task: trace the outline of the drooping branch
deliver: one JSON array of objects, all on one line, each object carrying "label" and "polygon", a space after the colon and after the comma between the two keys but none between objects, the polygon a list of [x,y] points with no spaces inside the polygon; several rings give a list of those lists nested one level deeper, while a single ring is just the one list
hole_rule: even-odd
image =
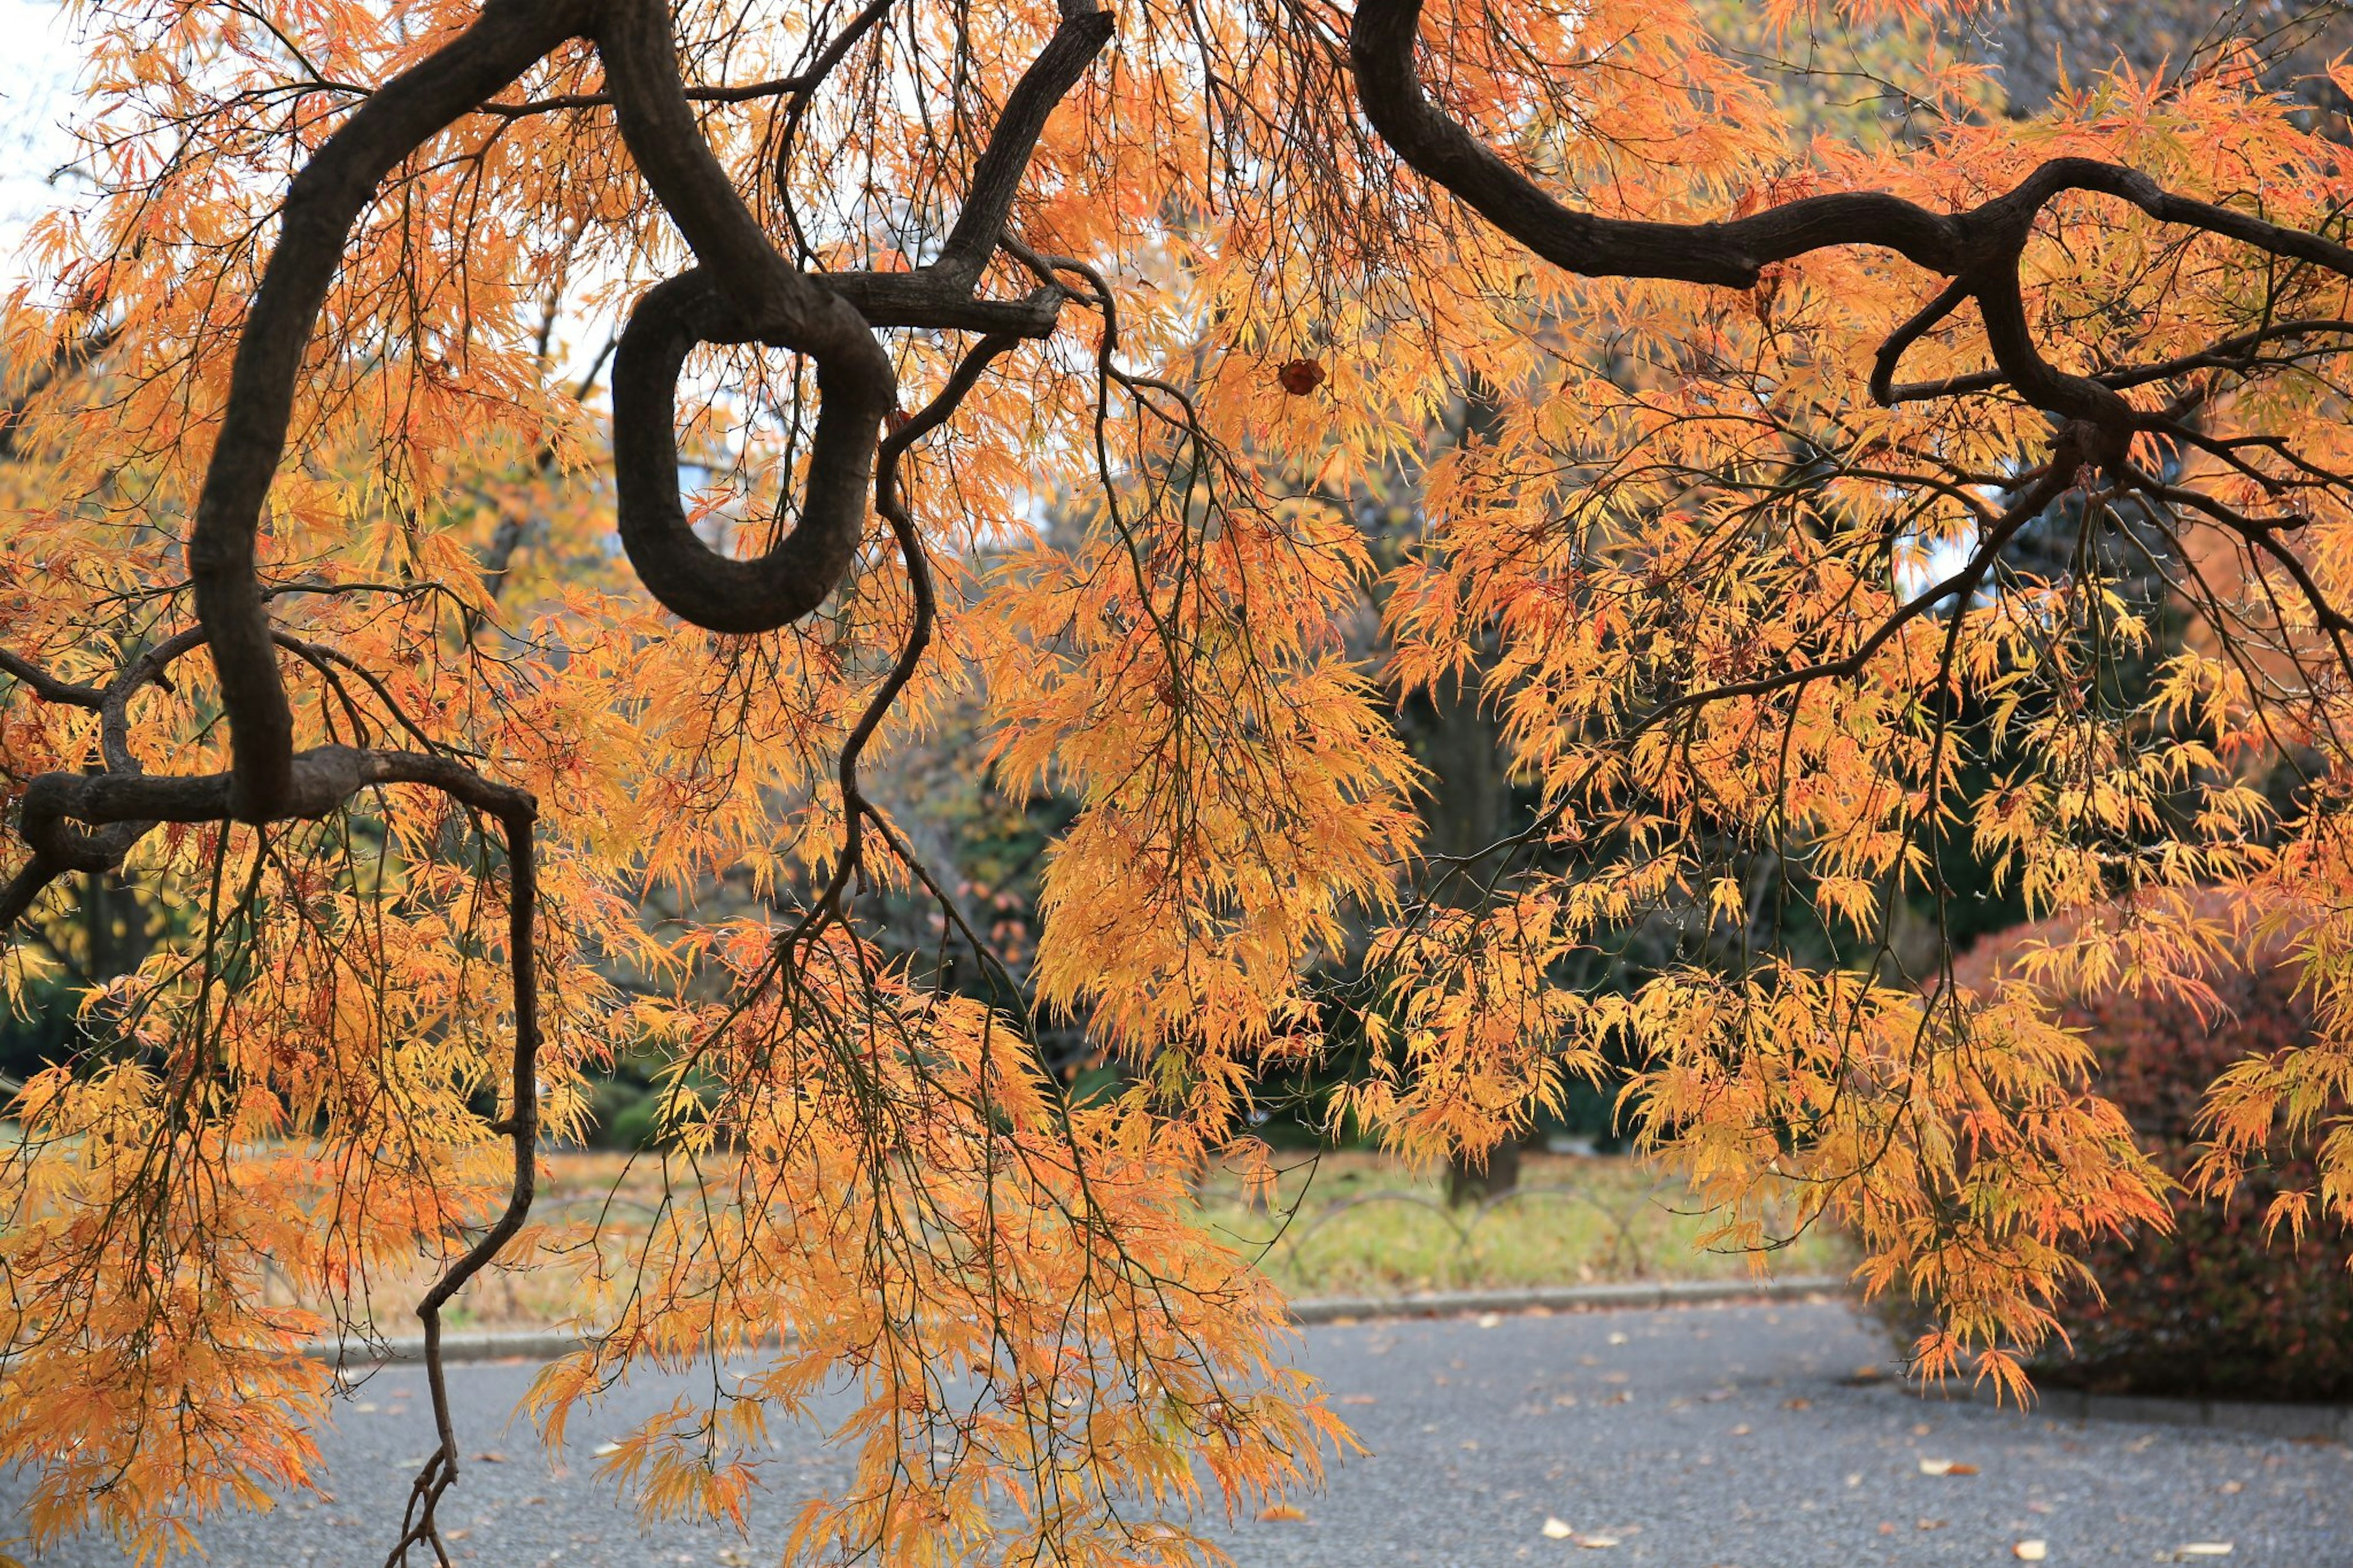
[{"label": "drooping branch", "polygon": [[413,1483],[400,1536],[386,1558],[386,1568],[397,1568],[413,1545],[429,1545],[440,1562],[448,1561],[438,1532],[437,1505],[459,1474],[459,1452],[440,1345],[442,1310],[468,1282],[491,1263],[522,1228],[535,1196],[537,1134],[539,1129],[538,1055],[543,1042],[537,999],[535,805],[528,795],[518,795],[494,811],[502,829],[509,863],[509,956],[513,1015],[508,1110],[492,1129],[507,1137],[512,1146],[509,1201],[496,1221],[437,1280],[416,1308],[425,1337],[425,1361],[438,1445]]},{"label": "drooping branch", "polygon": [[881,447],[875,508],[892,531],[908,572],[913,614],[908,636],[897,658],[839,750],[837,771],[844,799],[847,843],[842,861],[845,869],[855,867],[859,814],[871,811],[860,789],[859,766],[865,748],[916,669],[931,642],[936,621],[936,593],[921,537],[900,489],[900,468],[904,456],[916,442],[948,421],[995,360],[1014,348],[1018,341],[1010,335],[984,338],[959,363],[939,393],[883,441]]}]

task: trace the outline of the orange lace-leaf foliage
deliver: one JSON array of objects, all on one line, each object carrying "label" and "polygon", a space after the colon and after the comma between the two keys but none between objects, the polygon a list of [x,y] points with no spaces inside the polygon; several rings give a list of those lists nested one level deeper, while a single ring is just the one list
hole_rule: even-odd
[{"label": "orange lace-leaf foliage", "polygon": [[[669,1100],[680,1184],[640,1256],[612,1270],[591,1315],[612,1327],[597,1344],[541,1373],[531,1399],[553,1444],[581,1402],[636,1364],[729,1366],[739,1397],[719,1410],[683,1406],[649,1420],[606,1458],[606,1468],[656,1511],[733,1513],[766,1448],[770,1424],[800,1414],[849,1368],[865,1400],[834,1435],[858,1464],[850,1488],[802,1511],[791,1552],[914,1562],[1023,1556],[1050,1542],[1082,1542],[1082,1560],[1181,1560],[1198,1544],[1155,1516],[1212,1493],[1233,1500],[1312,1483],[1345,1433],[1278,1352],[1291,1337],[1281,1300],[1261,1276],[1189,1220],[1188,1148],[1144,1109],[1117,1101],[1069,1110],[1008,1020],[970,1001],[918,991],[871,972],[874,955],[846,941],[820,948],[756,1008],[664,1012],[655,1024],[683,1044],[678,1074],[702,1073],[720,1088]],[[754,969],[769,960],[768,932],[753,926],[727,934],[729,961]],[[686,1165],[732,1150],[724,1181],[693,1180]]]},{"label": "orange lace-leaf foliage", "polygon": [[[857,1395],[829,1434],[858,1458],[852,1483],[807,1501],[792,1550],[804,1561],[1195,1563],[1217,1556],[1201,1525],[1247,1501],[1310,1484],[1347,1443],[1288,1354],[1280,1302],[1190,1215],[1187,1175],[1236,1146],[1264,1069],[1294,1067],[1353,1027],[1335,1121],[1419,1163],[1482,1154],[1557,1105],[1573,1079],[1622,1074],[1625,1122],[1722,1214],[1716,1244],[1766,1250],[1791,1213],[1858,1237],[1866,1285],[1936,1302],[1943,1325],[1915,1348],[2015,1393],[2088,1237],[2163,1221],[2162,1185],[2044,1000],[2079,976],[2192,995],[2227,934],[2191,893],[2248,886],[2322,911],[2305,939],[2323,1034],[2218,1085],[2211,1183],[2278,1121],[2326,1116],[2353,1083],[2353,863],[2327,633],[2275,557],[2254,557],[2189,504],[2125,521],[2162,542],[2158,604],[2097,571],[2006,567],[1882,636],[1906,601],[1962,558],[2046,446],[2045,419],[1998,386],[1883,406],[1869,394],[1877,347],[1942,284],[1879,249],[1831,250],[1772,268],[1747,290],[1565,277],[1405,174],[1354,109],[1339,14],[1273,0],[1134,1],[1024,176],[1012,232],[1103,279],[1107,294],[996,363],[908,459],[905,493],[940,587],[937,636],[870,751],[871,769],[905,765],[945,737],[987,759],[997,788],[1054,789],[1077,807],[1046,856],[1032,1000],[1124,1059],[1123,1093],[1067,1104],[1018,994],[943,992],[865,907],[803,942],[808,898],[845,855],[842,744],[914,623],[903,564],[877,521],[848,580],[815,616],[755,638],[681,629],[634,584],[612,536],[597,349],[654,279],[686,262],[598,104],[469,117],[411,160],[369,208],[324,307],[260,542],[300,740],[448,750],[540,807],[544,1131],[575,1137],[617,1054],[665,1063],[657,1152],[669,1196],[581,1304],[591,1347],[541,1377],[531,1407],[552,1439],[631,1368],[726,1358],[747,1396],[688,1402],[632,1431],[607,1458],[651,1510],[739,1519],[771,1430],[845,1379]],[[199,1538],[203,1519],[308,1481],[325,1374],[297,1353],[338,1323],[394,1321],[370,1281],[396,1260],[448,1260],[497,1209],[512,1020],[502,848],[442,798],[404,787],[313,823],[148,834],[123,872],[158,935],[131,972],[79,983],[74,889],[54,889],[4,963],[11,1001],[78,992],[80,1054],[36,1076],[8,1112],[22,1136],[0,1151],[0,1459],[37,1473],[37,1545],[93,1523],[159,1562]],[[385,79],[473,15],[459,3],[142,0],[87,14],[90,101],[75,199],[26,234],[1,316],[0,647],[66,681],[105,683],[192,618],[188,514],[289,174]],[[1945,208],[2068,153],[2327,231],[2353,193],[2334,130],[2224,66],[2167,83],[2086,79],[2026,122],[1982,114],[1986,86],[1958,48],[1922,53],[1901,142],[1838,117],[1809,119],[1744,49],[1716,46],[1722,7],[1641,0],[1436,0],[1423,37],[1446,42],[1431,89],[1549,187],[1608,215],[1687,220],[1880,188]],[[806,101],[703,102],[705,132],[787,254],[813,268],[896,269],[923,261],[1022,63],[1058,18],[1029,0],[985,17],[908,0]],[[2062,369],[2146,364],[2281,319],[2347,320],[2343,285],[2087,195],[2060,199],[2024,267],[2027,310]],[[692,510],[706,533],[755,552],[793,521],[814,374],[789,355],[701,350],[681,395]],[[1501,730],[1535,826],[1472,868],[1417,861],[1427,781],[1392,721],[1398,694],[1467,678]],[[1941,988],[1888,956],[1906,901],[1934,897],[1963,847],[2036,911],[2080,911],[2074,931],[1991,994]],[[2315,467],[2353,471],[2336,339],[2256,373],[2200,367],[2127,390],[2138,407],[2192,395],[2215,440],[2291,436]],[[790,76],[850,23],[853,8],[689,1],[676,18],[691,81]],[[226,763],[227,740],[201,649],[130,695],[126,736],[152,773]],[[4,804],[101,745],[99,716],[10,684],[0,710]],[[2275,465],[2147,440],[2135,457],[2220,507],[2260,510]],[[2353,586],[2353,521],[2341,486],[2302,492],[2294,560],[2327,596]],[[1771,7],[1763,25],[1955,38],[1951,14],[1905,4]],[[1690,941],[1619,985],[1573,987],[1576,967],[1632,930],[1669,926]],[[2353,1222],[2353,1131],[2320,1139],[2321,1187],[2284,1225]],[[1966,309],[1905,358],[1907,381],[1973,375],[1988,364]],[[952,333],[887,334],[907,411],[947,382]],[[593,51],[567,45],[501,100],[599,93]],[[864,839],[862,887],[923,888],[900,837]],[[1835,965],[1777,950],[1792,900],[1847,955]],[[2292,806],[2256,787],[2280,757],[2317,759]],[[1037,285],[1008,256],[983,291],[1012,298]]]}]

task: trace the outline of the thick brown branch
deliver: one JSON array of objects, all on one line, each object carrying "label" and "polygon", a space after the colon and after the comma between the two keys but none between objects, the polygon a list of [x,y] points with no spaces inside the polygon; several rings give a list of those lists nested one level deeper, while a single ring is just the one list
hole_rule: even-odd
[{"label": "thick brown branch", "polygon": [[1738,220],[1686,225],[1608,218],[1567,207],[1505,162],[1428,100],[1413,59],[1422,0],[1362,0],[1351,28],[1350,47],[1360,102],[1372,125],[1406,163],[1544,258],[1581,276],[1671,279],[1743,289],[1754,287],[1764,266],[1828,246],[1867,242],[1894,249],[1926,268],[1949,275],[1962,271],[1968,237],[1959,220],[1883,193],[1852,193],[1804,198]]},{"label": "thick brown branch", "polygon": [[5,939],[22,917],[27,913],[41,895],[67,868],[36,852],[0,890],[0,939]]},{"label": "thick brown branch", "polygon": [[1957,278],[1887,338],[1878,352],[1868,387],[1872,397],[1883,406],[1894,403],[1891,388],[1893,375],[1905,352],[1928,331],[1934,329],[1968,298],[1968,288]]},{"label": "thick brown branch", "polygon": [[278,671],[254,556],[257,523],[286,443],[297,382],[319,313],[342,262],[353,224],[388,173],[438,132],[521,75],[588,20],[584,0],[492,0],[478,21],[425,61],[392,80],[362,105],[291,181],[282,212],[280,236],[239,339],[220,430],[198,500],[188,555],[199,619],[207,631],[233,742],[231,816],[262,822],[286,814],[296,791],[291,713]]},{"label": "thick brown branch", "polygon": [[[1062,294],[1047,289],[1014,304],[978,300],[971,295],[1046,120],[1099,51],[1111,28],[1108,15],[1091,11],[1069,16],[1016,88],[976,174],[974,191],[938,264],[910,274],[811,277],[777,254],[702,137],[680,80],[667,8],[649,0],[610,0],[597,32],[625,141],[701,265],[649,290],[634,306],[613,362],[617,525],[625,549],[649,593],[681,618],[711,631],[750,635],[789,624],[814,611],[847,571],[865,526],[881,418],[896,406],[896,377],[871,330],[878,324],[983,330],[994,336],[1043,336],[1052,331]],[[691,531],[680,499],[675,396],[686,356],[699,343],[756,343],[795,349],[816,362],[819,405],[797,525],[762,557],[741,561],[714,552]]]},{"label": "thick brown branch", "polygon": [[1955,282],[1890,339],[1872,384],[1883,402],[1932,392],[1890,385],[1895,357],[1968,296],[1978,300],[1998,372],[2034,406],[2097,435],[2086,453],[2103,465],[2120,462],[2136,426],[2132,411],[2112,385],[2052,367],[2033,344],[2019,287],[2017,261],[2040,212],[2054,198],[2072,190],[2108,195],[2129,202],[2161,222],[2199,229],[2353,278],[2353,248],[2229,208],[2174,195],[2137,171],[2085,158],[2059,158],[2040,165],[2012,190],[1964,213],[1938,213],[1883,192],[1853,192],[1807,197],[1731,221],[1675,224],[1609,219],[1567,206],[1509,164],[1429,100],[1414,62],[1422,0],[1362,0],[1351,28],[1350,47],[1360,102],[1368,120],[1407,163],[1544,258],[1582,276],[1653,278],[1740,288],[1752,287],[1765,266],[1830,247],[1869,246],[1891,249]]},{"label": "thick brown branch", "polygon": [[[708,103],[734,103],[806,93],[821,79],[812,75],[796,76],[733,86],[688,88],[685,93],[690,101]],[[545,113],[611,106],[615,100],[608,92],[561,94],[512,104],[494,100],[478,105],[479,112],[503,118],[519,119]]]},{"label": "thick brown branch", "polygon": [[97,688],[65,681],[52,676],[30,661],[5,650],[0,650],[0,672],[12,677],[44,701],[97,710],[103,700],[103,693]]},{"label": "thick brown branch", "polygon": [[[667,6],[652,0],[609,0],[596,33],[623,136],[644,175],[702,265],[654,287],[636,304],[615,354],[614,394],[618,524],[623,544],[649,593],[681,618],[712,631],[749,634],[786,626],[816,609],[847,569],[866,521],[873,457],[883,417],[895,404],[896,381],[889,361],[856,309],[778,256],[704,141],[681,81]],[[685,355],[698,342],[754,342],[790,348],[814,359],[820,401],[798,523],[773,550],[752,562],[721,557],[692,533],[678,497],[674,396]]]},{"label": "thick brown branch", "polygon": [[[153,775],[109,772],[93,773],[47,773],[30,781],[23,800],[23,837],[39,851],[47,849],[59,826],[75,822],[98,826],[161,822],[210,823],[230,821],[235,772],[178,775]],[[361,790],[380,785],[411,784],[434,787],[466,805],[495,815],[512,807],[521,793],[482,778],[459,761],[443,755],[364,749],[330,743],[295,752],[290,759],[290,785],[279,820],[316,819],[327,816]]]},{"label": "thick brown branch", "polygon": [[1048,44],[1018,81],[974,170],[964,205],[941,252],[927,270],[961,281],[968,290],[997,247],[1036,144],[1053,110],[1079,81],[1111,37],[1114,21],[1110,12],[1089,4],[1069,9]]},{"label": "thick brown branch", "polygon": [[1042,339],[1056,330],[1062,294],[1041,289],[1018,300],[974,299],[968,287],[928,269],[900,273],[861,272],[818,274],[825,286],[849,302],[872,327],[923,329]]}]

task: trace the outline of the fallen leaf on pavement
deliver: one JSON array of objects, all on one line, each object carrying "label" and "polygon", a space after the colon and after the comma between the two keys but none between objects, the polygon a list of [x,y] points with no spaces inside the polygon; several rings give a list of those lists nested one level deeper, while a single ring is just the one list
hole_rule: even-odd
[{"label": "fallen leaf on pavement", "polygon": [[1979,1473],[1978,1467],[1971,1464],[1939,1458],[1922,1458],[1917,1465],[1921,1474],[1933,1477],[1951,1476],[1972,1476]]},{"label": "fallen leaf on pavement", "polygon": [[1947,1528],[1950,1521],[1943,1519],[1931,1519],[1923,1517],[1916,1521],[1915,1529],[1922,1531],[1927,1531]]},{"label": "fallen leaf on pavement", "polygon": [[1794,1396],[1783,1402],[1783,1408],[1797,1411],[1806,1410],[1811,1408],[1813,1401],[1803,1396]]},{"label": "fallen leaf on pavement", "polygon": [[1307,1517],[1303,1510],[1293,1505],[1283,1503],[1270,1504],[1261,1510],[1257,1517],[1261,1522],[1304,1522]]},{"label": "fallen leaf on pavement", "polygon": [[1494,1312],[1487,1312],[1480,1316],[1476,1321],[1476,1326],[1483,1330],[1500,1326],[1504,1320],[1502,1314]]},{"label": "fallen leaf on pavement", "polygon": [[1370,1405],[1377,1403],[1377,1396],[1358,1394],[1340,1396],[1338,1403],[1343,1405]]},{"label": "fallen leaf on pavement", "polygon": [[1620,1543],[1619,1538],[1607,1535],[1578,1535],[1574,1538],[1576,1545],[1587,1549],[1604,1549],[1617,1547]]},{"label": "fallen leaf on pavement", "polygon": [[507,1463],[507,1457],[501,1451],[484,1451],[473,1455],[472,1458],[477,1462],[487,1463]]},{"label": "fallen leaf on pavement", "polygon": [[2175,1554],[2179,1558],[2214,1557],[2229,1555],[2233,1552],[2234,1542],[2189,1542],[2178,1548]]},{"label": "fallen leaf on pavement", "polygon": [[596,1457],[605,1457],[620,1451],[623,1446],[619,1441],[608,1440],[596,1446],[592,1452]]},{"label": "fallen leaf on pavement", "polygon": [[2029,1562],[2042,1562],[2047,1558],[2048,1551],[2046,1542],[2039,1539],[2031,1539],[2019,1542],[2013,1548],[2013,1556],[2020,1560]]},{"label": "fallen leaf on pavement", "polygon": [[1554,1540],[1567,1540],[1574,1535],[1573,1528],[1558,1518],[1548,1516],[1540,1531],[1545,1538]]}]

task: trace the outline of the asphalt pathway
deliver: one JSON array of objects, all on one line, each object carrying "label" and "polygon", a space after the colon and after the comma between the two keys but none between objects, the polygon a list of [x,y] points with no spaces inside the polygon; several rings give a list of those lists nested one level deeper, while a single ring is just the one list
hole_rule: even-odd
[{"label": "asphalt pathway", "polygon": [[[1302,1500],[1298,1518],[1241,1521],[1223,1537],[1240,1568],[1506,1568],[1523,1563],[1584,1568],[1842,1568],[1849,1564],[2011,1564],[2021,1542],[2042,1542],[2051,1565],[2213,1562],[2233,1568],[2353,1568],[2353,1451],[2207,1429],[2062,1420],[1966,1404],[1933,1405],[1853,1374],[1888,1363],[1885,1339],[1841,1304],[1826,1303],[1337,1324],[1307,1331],[1302,1352],[1372,1453],[1338,1467],[1325,1493]],[[507,1568],[654,1568],[774,1563],[799,1495],[848,1479],[839,1457],[811,1440],[786,1439],[746,1539],[712,1528],[644,1523],[592,1478],[596,1443],[682,1391],[677,1381],[649,1379],[625,1392],[602,1418],[575,1423],[574,1445],[550,1463],[532,1432],[508,1419],[533,1371],[518,1363],[453,1368],[468,1451],[480,1454],[442,1510],[459,1559]],[[226,1568],[380,1563],[415,1462],[429,1445],[417,1369],[379,1371],[349,1397],[323,1443],[331,1500],[297,1499],[270,1515],[227,1517],[203,1531],[214,1563]],[[41,1560],[63,1568],[118,1568],[125,1560],[104,1542],[82,1540]],[[0,1510],[9,1510],[22,1486],[0,1477]]]}]

